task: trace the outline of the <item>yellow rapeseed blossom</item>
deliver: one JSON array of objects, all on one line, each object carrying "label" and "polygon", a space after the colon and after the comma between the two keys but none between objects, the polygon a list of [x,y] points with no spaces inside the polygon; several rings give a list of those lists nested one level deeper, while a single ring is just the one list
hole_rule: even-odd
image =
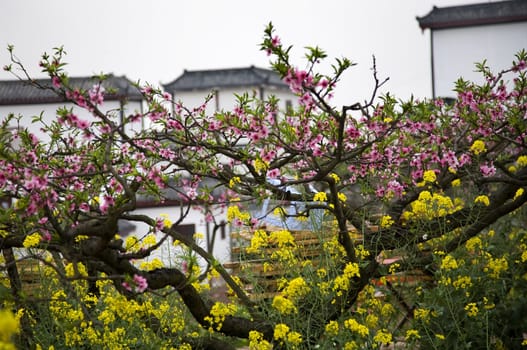
[{"label": "yellow rapeseed blossom", "polygon": [[328,200],[327,195],[325,192],[318,192],[314,195],[313,200],[316,201],[323,202]]},{"label": "yellow rapeseed blossom", "polygon": [[68,263],[65,267],[65,271],[66,277],[71,278],[77,276],[81,276],[86,277],[89,275],[85,266],[82,262],[78,262],[75,266],[74,263]]},{"label": "yellow rapeseed blossom", "polygon": [[464,309],[469,317],[476,317],[479,311],[476,303],[468,303],[464,308]]},{"label": "yellow rapeseed blossom", "polygon": [[233,189],[236,184],[241,182],[241,181],[240,177],[236,177],[238,176],[234,177],[229,181],[229,188]]},{"label": "yellow rapeseed blossom", "polygon": [[460,179],[456,179],[451,182],[452,187],[459,187],[461,185],[461,181]]},{"label": "yellow rapeseed blossom", "polygon": [[287,213],[284,208],[280,207],[276,207],[273,211],[273,213],[275,216],[284,217]]},{"label": "yellow rapeseed blossom", "polygon": [[372,313],[371,313],[367,315],[365,321],[366,325],[371,329],[374,329],[378,327],[379,317]]},{"label": "yellow rapeseed blossom", "polygon": [[336,336],[338,334],[339,330],[339,324],[337,321],[331,320],[325,327],[325,332],[330,335],[332,336]]},{"label": "yellow rapeseed blossom", "polygon": [[421,338],[420,334],[419,334],[418,330],[414,329],[409,329],[406,331],[405,340],[408,341],[417,340]]},{"label": "yellow rapeseed blossom", "polygon": [[489,310],[493,309],[494,307],[495,309],[495,304],[493,303],[489,303],[489,302],[488,298],[484,297],[483,298],[484,309]]},{"label": "yellow rapeseed blossom", "polygon": [[454,205],[451,198],[438,193],[433,194],[428,191],[422,191],[419,195],[418,199],[411,203],[411,212],[403,216],[407,220],[414,218],[424,218],[428,219],[433,218],[442,217],[461,209],[459,205]]},{"label": "yellow rapeseed blossom", "polygon": [[227,212],[227,219],[229,223],[236,219],[238,219],[243,222],[248,221],[250,218],[250,214],[247,212],[241,212],[238,206],[237,205],[233,205],[228,207]]},{"label": "yellow rapeseed blossom", "polygon": [[157,243],[155,234],[152,234],[152,233],[145,236],[142,242],[142,247],[144,248],[152,246],[156,244]]},{"label": "yellow rapeseed blossom", "polygon": [[481,196],[477,196],[474,200],[474,203],[480,203],[486,206],[488,206],[490,205],[490,201],[488,197],[489,196],[483,195],[479,195]]},{"label": "yellow rapeseed blossom", "polygon": [[141,262],[140,267],[142,270],[151,271],[164,267],[164,265],[162,261],[158,258],[154,258],[150,261],[147,261]]},{"label": "yellow rapeseed blossom", "polygon": [[338,195],[338,197],[339,201],[344,202],[348,201],[347,200],[347,196],[343,193],[339,192]]},{"label": "yellow rapeseed blossom", "polygon": [[216,302],[212,307],[210,311],[210,315],[203,318],[209,323],[210,327],[209,329],[215,328],[218,332],[220,330],[227,315],[228,316],[232,316],[237,311],[237,307],[234,303],[227,304],[220,302]]},{"label": "yellow rapeseed blossom", "polygon": [[483,244],[482,239],[476,236],[469,239],[465,244],[466,249],[471,252],[473,252],[477,250],[482,248]]},{"label": "yellow rapeseed blossom", "polygon": [[359,323],[355,320],[355,319],[351,318],[344,321],[344,325],[345,327],[353,332],[358,334],[363,337],[367,337],[369,335],[369,331],[368,327]]},{"label": "yellow rapeseed blossom", "polygon": [[470,287],[471,285],[472,287],[472,281],[470,276],[460,276],[451,284],[457,289],[465,289]]},{"label": "yellow rapeseed blossom", "polygon": [[524,189],[523,188],[519,188],[516,192],[514,197],[513,200],[517,200],[519,197],[523,195],[524,191]]},{"label": "yellow rapeseed blossom", "polygon": [[298,312],[296,307],[292,301],[280,295],[274,297],[272,303],[272,307],[279,311],[281,313],[285,315]]},{"label": "yellow rapeseed blossom", "polygon": [[521,155],[523,156],[519,156],[516,162],[517,166],[520,168],[526,167],[527,165],[527,155]]},{"label": "yellow rapeseed blossom", "polygon": [[287,334],[287,342],[292,345],[294,346],[299,345],[302,343],[302,337],[300,333],[293,331],[292,331]]},{"label": "yellow rapeseed blossom", "polygon": [[130,236],[126,238],[124,247],[128,252],[128,250],[132,250],[134,251],[139,249],[138,241],[137,237],[133,236]]},{"label": "yellow rapeseed blossom", "polygon": [[170,228],[172,226],[172,222],[169,218],[168,214],[160,214],[160,218],[163,220],[163,224],[165,228]]},{"label": "yellow rapeseed blossom", "polygon": [[293,299],[297,299],[306,295],[310,290],[310,288],[306,282],[302,277],[299,277],[292,279],[288,284],[286,288],[284,289],[283,294],[288,297]]},{"label": "yellow rapeseed blossom", "polygon": [[475,140],[477,141],[474,141],[470,148],[470,151],[476,155],[478,155],[486,151],[486,147],[484,142],[480,140]]},{"label": "yellow rapeseed blossom", "polygon": [[11,341],[12,336],[19,333],[20,329],[19,321],[16,317],[11,311],[4,309],[0,309],[0,349],[15,350],[15,346]]},{"label": "yellow rapeseed blossom", "polygon": [[436,180],[436,175],[434,170],[428,170],[424,172],[423,176],[423,180],[426,182],[430,183],[434,183]]},{"label": "yellow rapeseed blossom", "polygon": [[381,330],[379,330],[376,334],[373,339],[374,341],[375,342],[379,344],[386,344],[391,342],[392,340],[392,334],[385,329]]},{"label": "yellow rapeseed blossom", "polygon": [[394,223],[394,221],[391,216],[387,215],[383,215],[380,221],[380,224],[381,228],[387,228],[391,227]]},{"label": "yellow rapeseed blossom", "polygon": [[353,263],[349,262],[351,263],[347,263],[345,267],[343,272],[345,277],[349,278],[356,277],[360,277],[360,269],[358,263]]},{"label": "yellow rapeseed blossom", "polygon": [[329,174],[329,176],[331,176],[335,182],[335,183],[339,183],[340,182],[340,178],[337,174],[333,173]]},{"label": "yellow rapeseed blossom", "polygon": [[249,334],[249,349],[252,350],[272,350],[272,345],[267,341],[263,338],[263,334],[257,331],[250,331]]},{"label": "yellow rapeseed blossom", "polygon": [[385,318],[387,318],[395,314],[396,312],[396,310],[393,305],[387,303],[383,305],[381,309],[381,316]]},{"label": "yellow rapeseed blossom", "polygon": [[414,318],[417,320],[421,320],[425,323],[428,323],[430,319],[431,313],[429,309],[420,308],[416,308],[415,310],[414,308]]},{"label": "yellow rapeseed blossom", "polygon": [[90,237],[86,235],[79,235],[75,237],[75,242],[77,242],[77,243],[88,239]]},{"label": "yellow rapeseed blossom", "polygon": [[359,349],[359,347],[355,341],[347,341],[344,346],[344,350],[355,350]]},{"label": "yellow rapeseed blossom", "polygon": [[273,336],[275,340],[285,340],[289,331],[290,328],[285,324],[281,323],[280,323],[276,325],[274,329],[274,334]]},{"label": "yellow rapeseed blossom", "polygon": [[508,269],[508,262],[506,258],[504,257],[500,257],[502,258],[491,258],[487,264],[484,269],[484,271],[488,273],[490,277],[495,278],[499,278],[500,274]]},{"label": "yellow rapeseed blossom", "polygon": [[446,255],[442,260],[441,263],[440,268],[444,270],[451,270],[456,269],[459,267],[457,262],[455,258],[454,257],[450,255]]},{"label": "yellow rapeseed blossom", "polygon": [[41,237],[39,233],[37,232],[27,236],[26,237],[23,242],[23,246],[26,248],[29,248],[37,246],[40,242],[41,241]]},{"label": "yellow rapeseed blossom", "polygon": [[262,174],[266,172],[269,166],[270,165],[266,162],[258,158],[254,160],[253,165],[257,173]]},{"label": "yellow rapeseed blossom", "polygon": [[295,246],[295,242],[293,237],[290,231],[286,230],[276,230],[278,231],[273,231],[269,236],[269,241],[274,243],[275,244],[280,248],[287,246]]}]

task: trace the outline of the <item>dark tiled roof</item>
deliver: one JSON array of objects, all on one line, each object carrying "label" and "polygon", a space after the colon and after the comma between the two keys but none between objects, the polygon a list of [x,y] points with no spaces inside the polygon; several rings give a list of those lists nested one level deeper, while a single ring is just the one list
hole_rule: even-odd
[{"label": "dark tiled roof", "polygon": [[173,81],[163,86],[167,92],[181,91],[204,90],[209,90],[214,88],[229,87],[262,86],[266,86],[287,87],[287,85],[282,81],[277,73],[271,70],[251,66],[246,68],[190,71],[185,70],[183,74]]},{"label": "dark tiled roof", "polygon": [[[0,81],[0,105],[38,104],[47,103],[57,103],[65,101],[63,97],[49,89],[40,89],[30,84],[26,81],[18,80]],[[142,101],[142,93],[125,77],[120,77],[108,75],[106,80],[101,84],[106,88],[105,100],[118,100],[125,99],[131,101]],[[99,81],[97,77],[69,77],[69,85],[72,87],[87,90]],[[48,87],[52,86],[50,79],[35,79],[34,81],[43,86]],[[114,89],[114,92],[109,91]]]},{"label": "dark tiled roof", "polygon": [[479,25],[505,23],[521,21],[527,21],[527,0],[512,0],[510,1],[501,1],[439,8],[434,6],[433,11],[422,17],[416,17],[422,30],[427,28],[434,29],[448,28]]}]

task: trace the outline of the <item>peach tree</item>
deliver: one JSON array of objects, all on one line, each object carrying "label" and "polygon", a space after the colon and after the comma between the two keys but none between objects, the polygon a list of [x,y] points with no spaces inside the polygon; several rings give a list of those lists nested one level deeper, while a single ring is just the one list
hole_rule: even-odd
[{"label": "peach tree", "polygon": [[[456,98],[448,103],[440,99],[399,101],[390,95],[376,96],[381,84],[374,66],[374,86],[370,100],[337,107],[331,100],[342,74],[355,64],[347,59],[336,59],[330,72],[321,72],[320,63],[328,58],[319,47],[308,47],[304,69],[290,61],[291,47],[284,46],[269,24],[261,48],[271,56],[271,65],[298,97],[299,107],[281,111],[277,98],[260,99],[249,94],[241,95],[234,110],[207,114],[204,106],[190,109],[155,87],[138,85],[148,106],[144,111],[121,116],[119,111],[104,111],[103,75],[89,91],[70,85],[61,47],[39,62],[53,83],[46,87],[31,79],[10,48],[12,62],[4,68],[39,88],[50,89],[77,107],[57,109],[56,119],[49,124],[37,116],[32,125],[48,136],[40,141],[30,129],[11,129],[24,116],[3,115],[0,133],[0,191],[14,204],[0,209],[0,238],[6,287],[2,291],[3,306],[18,310],[23,342],[34,347],[61,343],[64,347],[144,346],[170,348],[230,348],[234,338],[248,339],[251,349],[328,347],[373,348],[397,341],[451,348],[456,341],[520,346],[527,322],[520,313],[514,325],[498,328],[491,323],[506,320],[507,312],[519,306],[526,287],[527,235],[519,221],[527,198],[527,104],[526,51],[518,53],[511,67],[494,75],[484,64],[477,65],[485,81],[480,84],[459,80],[455,85]],[[234,275],[206,250],[177,230],[191,208],[223,207],[232,227],[250,234],[249,251],[266,258],[267,247],[278,246],[266,268],[274,264],[283,270],[277,293],[270,298],[255,301]],[[320,220],[315,229],[329,238],[319,246],[318,260],[302,257],[288,227],[269,228],[265,214],[298,221]],[[45,268],[47,296],[41,299],[23,295],[16,268],[22,260],[34,260]],[[177,222],[136,213],[137,203],[141,195],[163,204],[169,193],[179,201]],[[177,245],[179,254],[189,259],[191,268],[147,261],[164,244]],[[229,288],[229,299],[216,299],[203,289],[210,275],[219,276]],[[118,222],[145,223],[150,229],[134,237],[119,238]],[[268,212],[259,216],[246,210],[247,203],[259,205],[273,203]],[[411,273],[418,273],[417,285],[403,286]],[[129,126],[142,122],[150,127],[131,133]],[[471,329],[471,339],[458,340],[462,328]],[[88,111],[90,118],[79,117],[78,108]],[[203,214],[212,222],[220,222],[210,212]],[[397,288],[410,289],[410,298]],[[37,327],[44,319],[50,327]],[[482,328],[488,336],[478,338]],[[486,283],[488,290],[475,288]],[[196,256],[207,266],[198,265]]]}]

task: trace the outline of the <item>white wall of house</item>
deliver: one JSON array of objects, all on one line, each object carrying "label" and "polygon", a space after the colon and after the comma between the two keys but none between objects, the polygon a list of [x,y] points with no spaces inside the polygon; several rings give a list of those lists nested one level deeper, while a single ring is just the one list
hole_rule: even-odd
[{"label": "white wall of house", "polygon": [[[211,114],[218,110],[232,111],[237,104],[237,100],[236,95],[241,95],[245,93],[260,98],[260,89],[257,87],[246,87],[242,88],[220,88],[216,93],[212,93],[213,97],[207,105],[206,113]],[[211,90],[195,90],[193,91],[182,91],[175,94],[174,99],[176,102],[180,101],[186,107],[191,110],[199,107],[204,103],[205,99],[211,92]],[[263,97],[267,98],[272,95],[280,99],[279,108],[285,111],[286,107],[286,101],[290,101],[293,106],[297,106],[297,98],[293,93],[286,89],[280,89],[273,87],[265,87],[263,90]]]},{"label": "white wall of house", "polygon": [[[63,103],[32,104],[14,105],[0,105],[0,120],[4,120],[11,113],[17,116],[23,116],[20,120],[20,127],[27,128],[41,140],[47,141],[50,139],[40,129],[40,125],[31,123],[34,117],[42,115],[42,120],[47,124],[57,119],[57,109],[65,107],[68,108],[73,108],[75,114],[80,118],[89,121],[95,120],[95,117],[88,111],[75,106],[71,103]],[[121,107],[119,101],[105,101],[100,109],[104,112],[112,111],[119,119],[119,111]],[[131,101],[126,104],[124,109],[125,115],[142,111],[142,102],[138,101]],[[138,130],[141,128],[141,124],[139,123],[130,127],[127,131]],[[12,127],[17,127],[12,122]]]},{"label": "white wall of house", "polygon": [[[195,232],[200,234],[204,237],[195,241],[207,252],[207,239],[211,240],[214,226],[212,223],[206,224],[204,215],[200,209],[192,208],[181,224],[195,224]],[[133,214],[147,215],[152,218],[159,218],[165,215],[173,223],[177,222],[181,216],[181,208],[177,206],[165,206],[161,207],[140,208],[134,211]],[[222,263],[230,260],[230,249],[229,228],[226,227],[226,235],[222,238],[219,229],[217,232],[214,243],[212,253],[215,258]],[[177,266],[180,262],[177,255],[181,252],[171,244],[174,242],[169,238],[166,242],[151,258],[159,258],[164,262],[166,266]],[[130,234],[140,238],[149,232],[149,227],[143,223],[137,222],[135,228]],[[225,211],[218,207],[213,210],[216,222],[226,221]],[[161,239],[164,234],[158,233],[156,238]]]},{"label": "white wall of house", "polygon": [[434,84],[435,97],[454,97],[454,84],[460,76],[467,80],[478,82],[483,82],[481,74],[475,72],[475,63],[487,59],[487,65],[494,71],[509,68],[516,53],[522,49],[527,48],[527,22],[512,23],[441,29],[432,30],[432,39]]}]

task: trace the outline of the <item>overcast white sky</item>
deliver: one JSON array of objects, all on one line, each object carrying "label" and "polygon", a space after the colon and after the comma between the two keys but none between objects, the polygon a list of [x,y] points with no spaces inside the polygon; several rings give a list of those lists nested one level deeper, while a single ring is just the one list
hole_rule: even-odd
[{"label": "overcast white sky", "polygon": [[[352,103],[367,98],[372,87],[371,70],[371,56],[375,54],[380,77],[391,77],[385,89],[401,98],[407,98],[412,94],[419,97],[431,96],[430,67],[430,35],[428,30],[422,33],[415,18],[427,14],[434,5],[440,7],[482,2],[486,0],[296,0],[275,0],[259,1],[237,0],[214,1],[128,0],[99,0],[83,1],[61,0],[7,0],[0,3],[0,65],[8,64],[7,44],[13,44],[18,57],[26,63],[32,73],[38,77],[39,71],[37,65],[42,52],[50,52],[53,47],[63,45],[67,51],[68,71],[72,76],[85,76],[103,72],[126,76],[134,81],[138,79],[154,84],[167,83],[178,77],[185,70],[227,68],[254,65],[268,68],[268,58],[259,48],[265,26],[269,21],[273,22],[283,43],[295,45],[294,54],[299,66],[303,66],[303,47],[317,45],[326,50],[330,57],[347,57],[359,64],[344,75],[335,103]],[[10,75],[1,71],[0,79],[13,79]]]}]

